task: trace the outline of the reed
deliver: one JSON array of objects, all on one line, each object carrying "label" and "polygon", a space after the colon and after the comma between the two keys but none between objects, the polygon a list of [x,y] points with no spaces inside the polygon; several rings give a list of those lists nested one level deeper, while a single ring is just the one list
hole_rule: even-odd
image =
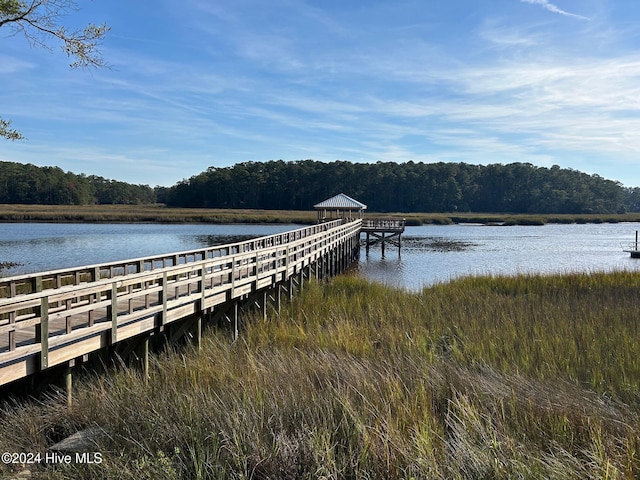
[{"label": "reed", "polygon": [[64,223],[68,222],[101,223],[201,223],[296,223],[305,224],[316,223],[316,213],[309,211],[285,211],[234,209],[208,209],[168,208],[161,204],[149,205],[84,205],[80,206],[64,205],[18,205],[0,204],[0,222],[51,222]]},{"label": "reed", "polygon": [[[309,224],[317,222],[317,214],[313,211],[238,209],[170,208],[161,204],[145,205],[32,205],[0,204],[0,222],[84,222],[115,223],[119,222],[196,223],[290,223]],[[383,213],[369,212],[367,218],[404,218],[408,225],[470,223],[515,225],[541,225],[549,223],[601,223],[640,222],[640,213],[612,214],[509,214],[487,213]]]},{"label": "reed", "polygon": [[95,448],[106,456],[102,465],[70,465],[37,472],[45,478],[588,478],[637,478],[640,474],[640,407],[639,274],[632,272],[554,275],[471,277],[423,289],[418,293],[403,291],[344,275],[325,284],[312,282],[278,314],[246,318],[240,339],[233,344],[225,331],[209,331],[201,350],[175,350],[153,358],[151,379],[146,383],[136,370],[123,369],[110,376],[90,375],[79,384],[72,408],[67,408],[62,393],[40,403],[4,404],[0,426],[0,451],[42,451],[56,438],[90,426],[100,426],[105,432]]}]

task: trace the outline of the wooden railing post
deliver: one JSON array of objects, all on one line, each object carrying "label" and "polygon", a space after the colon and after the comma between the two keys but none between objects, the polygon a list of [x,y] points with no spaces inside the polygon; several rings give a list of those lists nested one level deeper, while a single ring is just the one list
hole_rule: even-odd
[{"label": "wooden railing post", "polygon": [[[15,350],[16,346],[16,341],[15,330],[10,330],[8,333],[9,346],[9,350],[11,351]],[[11,282],[9,286],[9,294],[11,298],[15,297],[16,293],[16,286],[14,282]],[[9,323],[14,325],[16,321],[16,311],[14,310],[9,313]]]},{"label": "wooden railing post", "polygon": [[108,312],[108,316],[111,321],[111,343],[114,344],[117,342],[118,312],[117,301],[117,283],[113,282],[111,286],[111,291],[110,296],[111,304],[107,307]]},{"label": "wooden railing post", "polygon": [[36,292],[41,292],[43,289],[43,280],[42,276],[36,276],[33,280],[33,291]]},{"label": "wooden railing post", "polygon": [[231,261],[231,298],[235,298],[236,272],[236,260],[234,256],[232,256]]},{"label": "wooden railing post", "polygon": [[159,301],[162,305],[162,309],[160,321],[160,325],[164,325],[166,321],[167,315],[167,288],[168,276],[166,271],[165,271],[161,280],[162,284],[162,289],[159,293]]},{"label": "wooden railing post", "polygon": [[200,279],[199,286],[201,295],[200,302],[200,311],[204,311],[205,307],[206,289],[206,265],[203,263],[201,266]]},{"label": "wooden railing post", "polygon": [[41,297],[40,314],[40,323],[36,325],[36,343],[41,343],[40,368],[44,369],[48,368],[48,347],[49,325],[48,321],[49,319],[49,304],[48,297]]}]

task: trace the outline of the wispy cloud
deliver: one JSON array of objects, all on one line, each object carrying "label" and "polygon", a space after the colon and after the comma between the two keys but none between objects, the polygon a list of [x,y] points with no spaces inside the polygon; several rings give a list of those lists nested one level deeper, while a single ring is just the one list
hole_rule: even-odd
[{"label": "wispy cloud", "polygon": [[571,13],[561,9],[556,5],[551,3],[547,0],[522,0],[520,2],[540,5],[544,8],[554,13],[583,20],[589,20],[589,18],[581,15]]},{"label": "wispy cloud", "polygon": [[33,63],[25,61],[21,59],[14,57],[8,55],[0,54],[0,74],[13,74],[32,69],[34,67]]},{"label": "wispy cloud", "polygon": [[[554,163],[616,179],[624,172],[627,183],[640,186],[640,176],[632,167],[640,154],[640,64],[631,6],[620,21],[599,0],[581,3],[591,21],[575,22],[571,30],[556,19],[588,19],[560,8],[579,4],[553,0],[523,0],[482,6],[475,0],[459,0],[475,12],[462,22],[443,1],[427,12],[410,0],[394,3],[374,0],[375,8],[362,9],[344,2],[326,2],[317,7],[291,0],[241,0],[224,9],[204,0],[186,0],[201,7],[181,10],[168,28],[152,32],[121,28],[121,37],[144,37],[144,42],[112,37],[105,54],[116,69],[91,73],[69,72],[64,62],[36,49],[0,52],[0,112],[29,137],[29,142],[2,144],[0,160],[55,164],[67,169],[141,183],[170,185],[214,165],[223,166],[246,160],[298,159],[370,161],[447,161],[481,163],[522,161],[548,166]],[[130,5],[122,0],[112,0],[127,12]],[[546,19],[531,16],[534,7]]]}]

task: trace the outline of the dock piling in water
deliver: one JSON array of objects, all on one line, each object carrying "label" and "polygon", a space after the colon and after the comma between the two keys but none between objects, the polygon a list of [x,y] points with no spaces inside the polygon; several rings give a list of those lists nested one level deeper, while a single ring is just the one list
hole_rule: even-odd
[{"label": "dock piling in water", "polygon": [[401,236],[405,228],[405,220],[393,219],[386,219],[384,220],[363,220],[361,232],[365,234],[364,244],[366,253],[368,255],[370,246],[380,243],[383,258],[385,254],[385,244],[388,243],[398,247],[398,253],[400,253],[401,247]]}]

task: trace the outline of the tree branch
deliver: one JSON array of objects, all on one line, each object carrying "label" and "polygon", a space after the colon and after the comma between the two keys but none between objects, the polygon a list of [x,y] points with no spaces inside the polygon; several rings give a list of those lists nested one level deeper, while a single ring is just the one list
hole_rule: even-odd
[{"label": "tree branch", "polygon": [[11,124],[11,121],[3,120],[5,119],[0,118],[0,138],[5,138],[13,141],[20,140],[24,140],[23,135],[18,131],[10,128]]},{"label": "tree branch", "polygon": [[[75,60],[70,64],[70,68],[87,67],[107,67],[98,49],[100,43],[110,28],[106,24],[100,25],[88,24],[84,29],[68,32],[66,28],[60,24],[60,19],[71,11],[78,10],[75,0],[0,0],[0,28],[7,26],[13,30],[14,34],[22,33],[30,44],[49,49],[48,40],[56,39],[62,42],[63,51]],[[11,128],[11,121],[0,118],[0,137],[14,141],[24,139],[23,133]]]},{"label": "tree branch", "polygon": [[0,0],[0,27],[7,25],[12,26],[16,32],[21,31],[30,43],[49,48],[42,38],[55,38],[63,43],[62,48],[67,55],[76,59],[70,64],[71,68],[86,67],[105,67],[105,63],[98,49],[99,44],[109,30],[106,24],[99,25],[89,24],[82,30],[68,32],[65,27],[59,26],[58,21],[59,17],[66,15],[68,11],[77,9],[76,5],[74,0],[32,0],[29,5],[17,0]]}]

